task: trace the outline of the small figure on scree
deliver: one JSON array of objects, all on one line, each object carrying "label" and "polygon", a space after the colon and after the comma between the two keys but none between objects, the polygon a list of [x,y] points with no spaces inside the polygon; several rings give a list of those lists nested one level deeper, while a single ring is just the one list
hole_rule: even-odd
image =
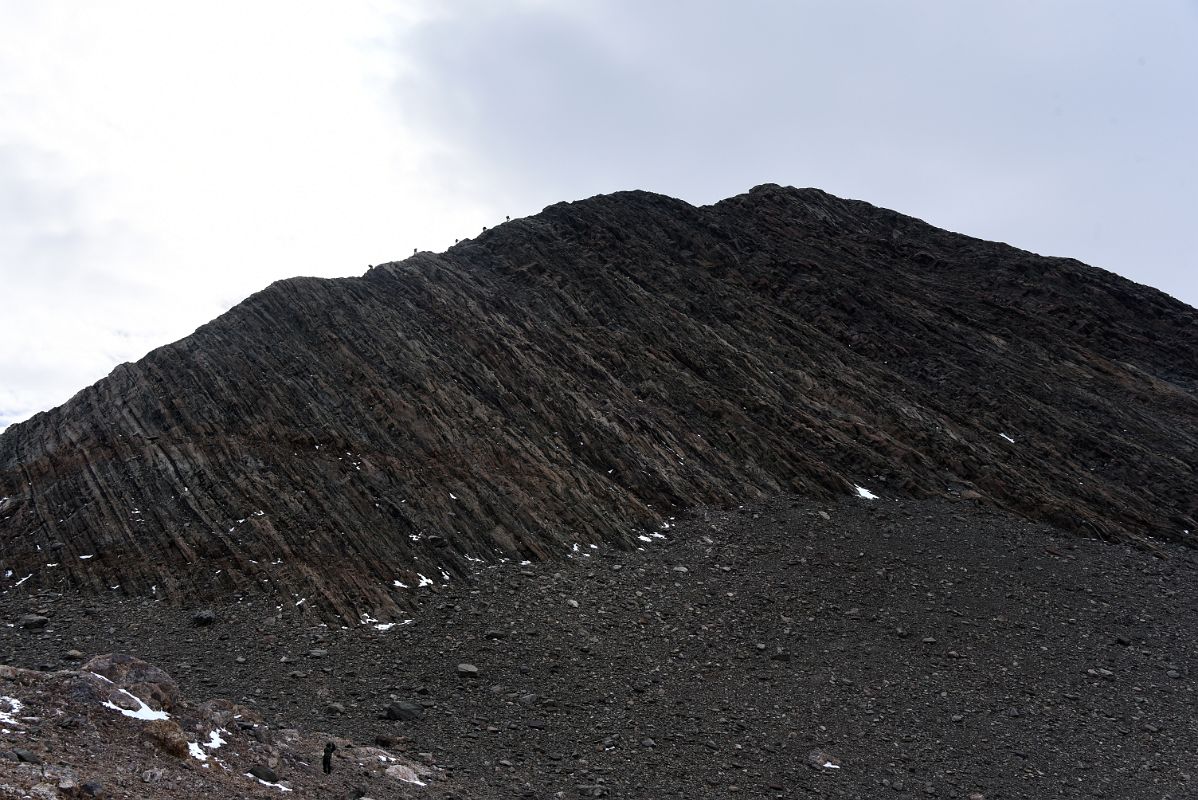
[{"label": "small figure on scree", "polygon": [[332,742],[328,742],[325,746],[322,762],[323,770],[324,774],[330,774],[332,771],[332,757],[333,753],[336,749],[336,745]]}]

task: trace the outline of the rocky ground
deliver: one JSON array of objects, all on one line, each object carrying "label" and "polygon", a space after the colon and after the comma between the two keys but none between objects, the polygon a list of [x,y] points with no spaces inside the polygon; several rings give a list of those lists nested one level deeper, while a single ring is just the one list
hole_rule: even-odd
[{"label": "rocky ground", "polygon": [[[1077,538],[965,502],[882,499],[826,503],[784,499],[731,512],[697,511],[632,552],[584,547],[567,562],[482,566],[472,579],[417,590],[422,600],[410,617],[347,628],[323,625],[304,606],[214,605],[212,622],[197,626],[193,609],[119,597],[78,599],[10,589],[0,599],[0,663],[38,670],[73,670],[58,677],[0,672],[0,693],[26,706],[0,734],[0,797],[77,796],[93,781],[107,797],[276,797],[581,798],[847,797],[1026,798],[1030,797],[1187,798],[1198,796],[1198,695],[1198,555],[1176,544],[1147,550]],[[193,703],[225,697],[264,726],[225,721],[229,742],[207,762],[167,752],[143,731],[147,724],[60,687],[81,680],[78,661],[115,650],[161,666]],[[180,699],[179,726],[200,746],[219,720]],[[383,769],[402,762],[422,771],[424,788],[387,777]],[[329,738],[339,743],[331,777],[319,772],[320,747]],[[272,767],[281,783],[270,787],[244,775],[256,763]],[[75,788],[58,789],[65,768]],[[27,613],[47,618],[25,628]],[[18,749],[42,764],[17,760]]]}]

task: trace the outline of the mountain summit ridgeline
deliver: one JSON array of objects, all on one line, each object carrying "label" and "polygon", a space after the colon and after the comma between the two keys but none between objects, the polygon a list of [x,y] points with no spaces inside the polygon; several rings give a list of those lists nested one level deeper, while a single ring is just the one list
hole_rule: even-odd
[{"label": "mountain summit ridgeline", "polygon": [[538,215],[505,223],[440,254],[421,253],[344,280],[300,278],[276,282],[188,337],[117,369],[61,407],[9,428],[0,442],[0,590],[48,588],[149,595],[171,600],[262,593],[351,619],[392,614],[423,586],[467,579],[473,562],[575,556],[658,532],[690,507],[732,504],[783,494],[832,495],[941,496],[995,506],[1086,536],[1150,544],[1153,539],[1193,542],[1198,525],[1198,312],[1166,295],[1069,259],[1048,258],[934,228],[914,218],[813,190],[767,185],[704,208],[646,192],[625,192],[551,206]]}]

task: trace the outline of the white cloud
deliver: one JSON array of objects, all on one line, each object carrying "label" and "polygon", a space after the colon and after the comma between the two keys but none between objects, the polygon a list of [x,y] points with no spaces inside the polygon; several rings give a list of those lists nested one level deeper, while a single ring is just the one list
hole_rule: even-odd
[{"label": "white cloud", "polygon": [[371,3],[204,3],[115,2],[99,4],[2,2],[0,11],[0,208],[0,293],[0,426],[59,403],[121,362],[182,336],[273,280],[300,274],[326,276],[361,274],[369,264],[396,258],[416,247],[439,248],[492,219],[495,214],[470,198],[451,197],[427,165],[443,151],[434,139],[413,137],[387,91],[405,66],[393,43],[394,32],[420,18],[419,8]]}]

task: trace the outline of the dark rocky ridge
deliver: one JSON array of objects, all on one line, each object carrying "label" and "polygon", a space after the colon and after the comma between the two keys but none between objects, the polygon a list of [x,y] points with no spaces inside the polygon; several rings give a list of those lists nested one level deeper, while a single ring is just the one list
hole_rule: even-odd
[{"label": "dark rocky ridge", "polygon": [[1198,452],[1198,312],[1164,294],[1070,260],[1049,258],[939,230],[906,216],[810,190],[764,186],[707,208],[637,191],[552,206],[536,217],[510,222],[448,250],[376,267],[359,279],[279,281],[185,339],[117,370],[61,407],[10,428],[0,439],[0,568],[2,592],[29,574],[25,589],[74,587],[176,598],[259,591],[349,616],[391,614],[423,574],[436,581],[467,576],[468,558],[548,558],[594,541],[623,542],[682,508],[795,492],[831,496],[861,484],[875,491],[978,499],[1063,528],[1111,538],[1191,540],[1198,509],[1193,489]]}]

